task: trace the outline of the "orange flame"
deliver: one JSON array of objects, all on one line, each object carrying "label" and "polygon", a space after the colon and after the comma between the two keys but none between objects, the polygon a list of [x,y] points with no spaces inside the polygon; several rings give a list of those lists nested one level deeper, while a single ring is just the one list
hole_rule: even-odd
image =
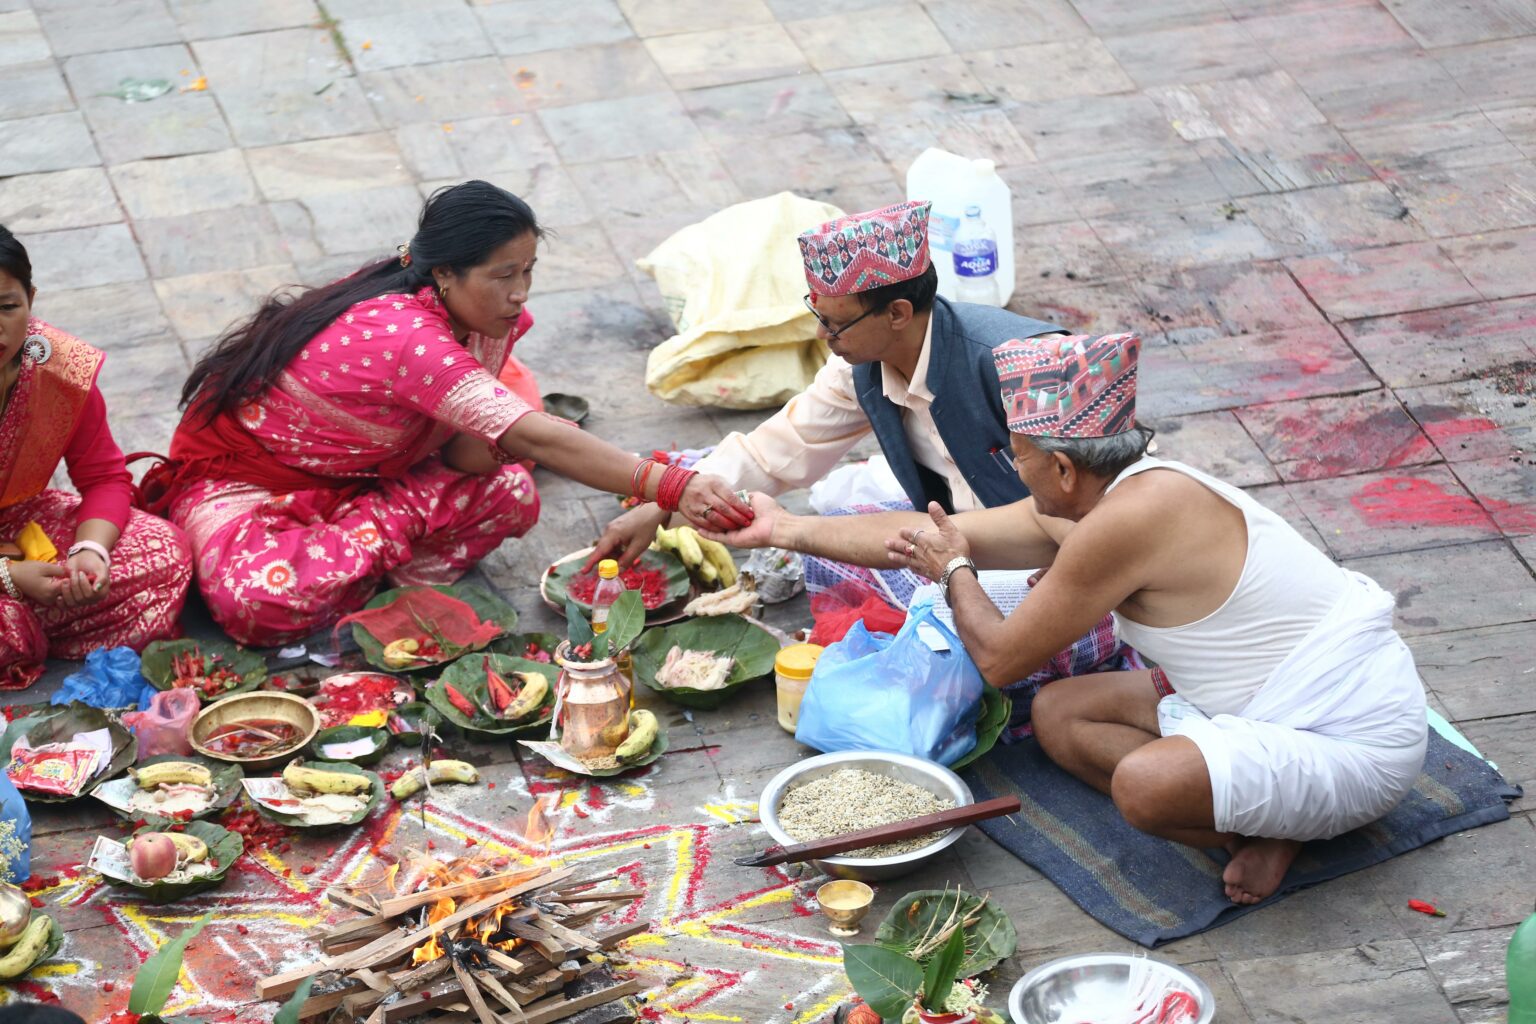
[{"label": "orange flame", "polygon": [[[552,795],[537,797],[528,814],[524,830],[524,840],[532,845],[543,844],[547,851],[552,845],[554,832],[547,819],[546,814],[554,809],[557,799]],[[550,801],[546,809],[545,799]]]},{"label": "orange flame", "polygon": [[[438,959],[445,955],[446,951],[440,940],[441,935],[434,935],[425,943],[412,952],[412,963],[418,965]],[[450,898],[436,900],[429,911],[426,921],[427,926],[437,923],[455,912],[457,908],[456,902]]]}]

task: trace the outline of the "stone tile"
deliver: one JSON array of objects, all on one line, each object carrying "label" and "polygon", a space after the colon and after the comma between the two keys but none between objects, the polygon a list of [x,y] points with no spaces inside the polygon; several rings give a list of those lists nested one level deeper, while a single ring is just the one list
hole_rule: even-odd
[{"label": "stone tile", "polygon": [[1074,0],[1074,7],[1093,32],[1103,36],[1115,36],[1226,21],[1232,18],[1227,5],[1219,0],[1175,0],[1154,4],[1127,4],[1119,0]]},{"label": "stone tile", "polygon": [[[1392,859],[1371,872],[1374,882],[1408,936],[1442,936],[1448,931],[1466,931],[1517,924],[1530,914],[1525,897],[1530,866],[1536,859],[1536,830],[1525,818],[1514,818],[1448,837],[1442,841]],[[1444,920],[1411,911],[1405,906],[1409,898],[1429,899],[1448,913]]]},{"label": "stone tile", "polygon": [[558,237],[547,240],[541,245],[539,267],[539,287],[551,291],[596,287],[625,277],[626,270],[619,262],[606,236],[597,224],[562,228]]},{"label": "stone tile", "polygon": [[[826,5],[818,0],[764,0],[778,19],[785,22],[824,16],[827,9]],[[849,0],[840,5],[840,9],[848,12],[870,10],[887,6],[880,0]]]},{"label": "stone tile", "polygon": [[1486,115],[1509,141],[1519,148],[1529,158],[1536,158],[1536,106],[1521,106],[1486,111]]},{"label": "stone tile", "polygon": [[1530,686],[1528,656],[1536,637],[1536,623],[1529,622],[1420,636],[1409,642],[1420,675],[1447,706],[1452,722],[1536,712],[1536,687]]},{"label": "stone tile", "polygon": [[1332,558],[1332,552],[1320,533],[1303,511],[1289,490],[1280,484],[1247,488],[1248,494],[1266,508],[1280,516],[1286,523],[1318,551]]},{"label": "stone tile", "polygon": [[1090,219],[1090,223],[1104,243],[1131,273],[1166,273],[1170,269],[1183,269],[1210,264],[1271,259],[1284,254],[1256,226],[1239,213],[1234,214],[1230,203],[1225,210],[1213,203],[1173,210]]},{"label": "stone tile", "polygon": [[[504,169],[481,173],[476,176],[511,192],[528,202],[535,212],[541,226],[557,228],[584,223],[592,219],[592,213],[584,201],[569,171],[562,165],[536,164],[528,167]],[[458,173],[444,179],[423,181],[418,189],[424,198],[440,187],[458,184],[467,179],[467,174]]]},{"label": "stone tile", "polygon": [[1026,236],[1018,235],[1015,240],[1016,272],[1020,280],[1031,284],[1036,279],[1059,277],[1071,281],[1087,282],[1120,277],[1122,272],[1117,262],[1087,223],[1080,221],[1067,221],[1061,223],[1035,226]]},{"label": "stone tile", "polygon": [[944,114],[939,113],[882,120],[871,141],[900,178],[904,178],[913,161],[928,148],[935,147],[977,159],[990,159],[1000,169],[1033,163],[1034,155],[1005,113],[993,107],[982,107],[972,111]]},{"label": "stone tile", "polygon": [[691,148],[702,144],[703,139],[675,96],[669,92],[613,99],[540,111],[538,117],[564,160],[575,163],[622,158],[660,151]]},{"label": "stone tile", "polygon": [[493,171],[528,171],[536,167],[555,166],[559,162],[554,145],[535,116],[493,117],[460,120],[440,129],[466,177]]},{"label": "stone tile", "polygon": [[[1370,872],[1357,872],[1293,894],[1262,912],[1246,915],[1208,933],[1205,938],[1225,963],[1263,957],[1293,956],[1319,950],[1347,949],[1362,943],[1378,944],[1407,938],[1381,895],[1370,882]],[[1307,849],[1303,848],[1301,858],[1307,858]]]},{"label": "stone tile", "polygon": [[126,364],[128,357],[121,354],[129,348],[175,338],[152,285],[147,279],[69,290],[39,290],[35,308],[38,315],[83,339]]},{"label": "stone tile", "polygon": [[27,235],[22,238],[32,262],[35,286],[41,291],[45,289],[84,288],[143,279],[146,275],[144,266],[127,225],[119,223]]},{"label": "stone tile", "polygon": [[1313,124],[1280,134],[1226,135],[1216,138],[1194,140],[1190,147],[1202,160],[1221,184],[1235,197],[1307,189],[1315,186],[1374,180],[1376,175],[1337,129],[1325,124]]},{"label": "stone tile", "polygon": [[[1530,360],[1491,370],[1490,377],[1400,390],[1400,396],[1449,462],[1458,463],[1480,459],[1511,459],[1521,453],[1536,453],[1536,407],[1530,402]],[[1523,378],[1526,386],[1521,389],[1499,386]]]},{"label": "stone tile", "polygon": [[1488,0],[1479,4],[1450,5],[1427,0],[1385,0],[1385,6],[1422,46],[1430,48],[1472,43],[1536,34],[1536,12],[1520,0]]},{"label": "stone tile", "polygon": [[1536,466],[1524,461],[1516,461],[1507,455],[1490,459],[1458,461],[1454,467],[1455,474],[1485,508],[1500,530],[1508,537],[1536,535]]},{"label": "stone tile", "polygon": [[[1397,597],[1396,630],[1405,637],[1529,620],[1536,615],[1536,583],[1504,540],[1493,541],[1347,560],[1346,566],[1369,576]],[[1474,743],[1482,743],[1468,731]],[[1499,761],[1490,751],[1487,756]]]},{"label": "stone tile", "polygon": [[[1253,232],[1250,225],[1234,215],[1227,188],[1199,156],[1186,148],[1168,154],[1154,149],[1143,153],[1127,153],[1123,159],[1109,161],[1094,157],[1048,158],[1040,149],[1042,142],[1030,139],[1039,159],[1048,159],[1058,180],[1072,183],[1070,195],[1078,211],[1090,219],[1102,217],[1135,221],[1138,217],[1174,222],[1163,249],[1178,249],[1192,232],[1233,238]],[[1267,248],[1262,246],[1252,251],[1254,256]]]},{"label": "stone tile", "polygon": [[128,215],[136,219],[170,217],[256,203],[260,199],[241,150],[231,149],[219,153],[121,164],[109,169],[112,181]]},{"label": "stone tile", "polygon": [[637,39],[618,43],[523,54],[503,59],[506,71],[520,95],[521,102],[530,110],[618,98],[634,94],[664,91],[669,85],[644,43]]},{"label": "stone tile", "polygon": [[1281,401],[1374,390],[1380,385],[1331,328],[1297,328],[1243,336],[1200,339],[1143,349],[1142,396],[1148,411],[1161,415],[1178,415]]},{"label": "stone tile", "polygon": [[1265,136],[1278,135],[1301,126],[1323,124],[1326,119],[1289,74],[1282,70],[1249,78],[1231,79],[1148,89],[1147,93],[1173,124],[1181,138],[1189,140],[1235,136]]},{"label": "stone tile", "polygon": [[1435,58],[1470,97],[1486,110],[1504,107],[1529,105],[1536,97],[1536,62],[1531,61],[1529,40],[1509,39],[1436,50]]},{"label": "stone tile", "polygon": [[998,173],[1011,189],[1016,234],[1022,234],[1022,229],[1029,226],[1072,219],[1076,213],[1072,192],[1059,180],[1046,164],[1034,163],[999,168]]},{"label": "stone tile", "polygon": [[1536,224],[1536,164],[1522,160],[1506,164],[1450,169],[1427,174],[1401,176],[1391,186],[1412,213],[1433,237],[1461,235]]},{"label": "stone tile", "polygon": [[[131,353],[132,373],[109,372],[99,375],[98,384],[109,407],[140,412],[145,409],[144,399],[154,396],[173,396],[179,394],[191,368],[179,341],[169,339],[135,347]],[[130,361],[123,359],[124,366]]]},{"label": "stone tile", "polygon": [[491,40],[472,11],[464,9],[441,8],[437,9],[343,19],[339,27],[352,60],[359,70],[370,71],[489,55],[494,52]]},{"label": "stone tile", "polygon": [[909,3],[886,7],[882,17],[874,19],[854,12],[787,22],[784,26],[815,69],[825,71],[944,55],[952,52],[944,37],[926,12],[916,4]]},{"label": "stone tile", "polygon": [[131,103],[105,94],[117,90],[124,79],[162,79],[180,85],[203,73],[184,44],[87,54],[64,61],[65,74],[94,133],[97,145],[109,164],[227,149],[233,144],[214,97],[206,92],[183,92],[178,88],[151,101]]},{"label": "stone tile", "polygon": [[1514,929],[1508,927],[1421,937],[1414,942],[1446,997],[1461,1015],[1462,1021],[1486,1021],[1490,1024],[1507,1019],[1507,988],[1505,982],[1506,950]]},{"label": "stone tile", "polygon": [[179,26],[183,37],[190,41],[316,25],[321,16],[313,0],[264,0],[260,3],[251,3],[246,0],[168,0],[169,11]]},{"label": "stone tile", "polygon": [[1253,38],[1284,66],[1315,61],[1323,58],[1335,60],[1386,51],[1409,51],[1418,49],[1415,42],[1386,10],[1372,4],[1310,9],[1245,19],[1244,23]]},{"label": "stone tile", "polygon": [[1415,243],[1375,249],[1286,260],[1286,265],[1321,308],[1337,321],[1478,300],[1479,294],[1434,243]]},{"label": "stone tile", "polygon": [[[1007,308],[1017,313],[1061,325],[1075,333],[1099,334],[1132,331],[1139,333],[1149,343],[1160,337],[1160,324],[1149,316],[1142,301],[1136,294],[1132,282],[1125,279],[1084,285],[1063,279],[1037,279],[1032,281],[1022,278]],[[1185,410],[1156,409],[1157,415],[1176,415]]]},{"label": "stone tile", "polygon": [[808,70],[805,58],[783,27],[775,23],[755,24],[661,36],[645,40],[645,45],[655,62],[678,89],[701,88],[779,77]]},{"label": "stone tile", "polygon": [[1081,911],[1062,891],[1048,880],[993,885],[990,889],[992,903],[1003,909],[1015,920],[1038,920],[1043,927],[1026,929],[1019,934],[1018,958],[1025,964],[1036,964],[1070,954],[1094,951],[1111,951],[1128,952],[1140,948]]},{"label": "stone tile", "polygon": [[568,0],[552,5],[534,0],[516,0],[478,9],[478,14],[486,32],[499,55],[520,54],[612,43],[634,38],[634,33],[619,6],[612,0]]},{"label": "stone tile", "polygon": [[1145,421],[1157,430],[1158,456],[1187,463],[1236,487],[1249,487],[1277,482],[1278,476],[1254,440],[1233,413],[1226,411]]},{"label": "stone tile", "polygon": [[808,198],[824,199],[837,187],[860,183],[877,183],[892,190],[890,201],[897,201],[900,195],[889,167],[874,150],[857,135],[843,129],[823,129],[756,140],[744,139],[720,153],[721,160],[749,199],[788,189]]},{"label": "stone tile", "polygon": [[1499,531],[1488,514],[1444,466],[1432,466],[1289,484],[1287,488],[1339,558],[1347,559],[1457,545],[1499,536]]},{"label": "stone tile", "polygon": [[1435,57],[1423,52],[1391,51],[1353,56],[1347,61],[1326,59],[1289,66],[1288,70],[1316,105],[1335,126],[1343,130],[1396,123],[1452,119],[1477,110],[1477,104]]},{"label": "stone tile", "polygon": [[515,85],[501,61],[494,57],[406,67],[362,74],[360,80],[382,123],[391,127],[421,122],[450,123],[473,117],[517,114],[530,108],[525,92]]},{"label": "stone tile", "polygon": [[1466,736],[1482,754],[1495,764],[1503,777],[1524,789],[1526,795],[1512,806],[1529,810],[1531,806],[1532,783],[1536,783],[1536,715],[1522,714],[1461,723],[1460,727]]},{"label": "stone tile", "polygon": [[1238,418],[1285,481],[1316,480],[1374,470],[1424,464],[1439,459],[1434,445],[1390,392],[1376,391],[1361,395],[1321,398],[1246,407],[1237,411]]},{"label": "stone tile", "polygon": [[1325,326],[1326,320],[1280,262],[1211,265],[1143,280],[1138,287],[1149,309],[1167,329],[1184,337],[1214,334],[1240,335],[1305,326]]},{"label": "stone tile", "polygon": [[1115,36],[1106,41],[1109,50],[1138,88],[1151,88],[1216,80],[1257,77],[1273,72],[1277,66],[1264,50],[1256,44],[1243,22],[1216,20],[1193,25]]},{"label": "stone tile", "polygon": [[1356,321],[1340,325],[1345,336],[1388,386],[1398,387],[1460,380],[1485,374],[1495,367],[1536,357],[1536,299],[1514,299],[1498,302],[1483,302]]},{"label": "stone tile", "polygon": [[1093,35],[1070,0],[926,0],[924,7],[957,53],[979,49],[1089,38]]},{"label": "stone tile", "polygon": [[52,55],[48,40],[44,35],[36,15],[33,11],[23,9],[13,12],[0,14],[0,66],[20,65],[48,60]]},{"label": "stone tile", "polygon": [[713,152],[706,149],[652,154],[642,157],[573,166],[570,173],[596,220],[610,229],[617,223],[684,218],[699,220],[742,199],[742,193]]},{"label": "stone tile", "polygon": [[202,339],[216,337],[241,318],[249,316],[252,308],[273,291],[296,282],[297,274],[293,266],[282,264],[249,270],[198,274],[155,280],[154,286],[166,314],[182,339]]},{"label": "stone tile", "polygon": [[775,22],[774,14],[762,0],[619,0],[619,6],[636,33],[643,38]]},{"label": "stone tile", "polygon": [[16,233],[32,233],[113,223],[123,219],[110,183],[103,169],[93,167],[0,179],[0,223]]},{"label": "stone tile", "polygon": [[813,72],[788,77],[680,92],[679,97],[685,109],[706,138],[717,146],[728,147],[740,139],[754,139],[824,128],[841,128],[851,125],[852,121],[822,77]]},{"label": "stone tile", "polygon": [[249,147],[280,144],[377,130],[379,125],[364,90],[326,32],[309,28],[270,32],[197,43],[194,49],[202,65],[217,69],[210,81],[239,144]]},{"label": "stone tile", "polygon": [[1184,149],[1180,137],[1159,108],[1143,93],[1103,96],[1084,96],[1008,107],[1008,113],[1041,160],[1068,159],[1087,163],[1087,154],[1103,152],[1132,155],[1144,165]]},{"label": "stone tile", "polygon": [[1528,269],[1536,258],[1536,228],[1524,227],[1510,230],[1446,239],[1441,248],[1485,298],[1496,299],[1528,294],[1533,290],[1529,274],[1521,272],[1522,268]]},{"label": "stone tile", "polygon": [[181,41],[180,31],[161,0],[125,0],[119,2],[41,11],[40,19],[55,53],[60,58],[86,53],[161,45]]},{"label": "stone tile", "polygon": [[395,140],[384,132],[338,139],[322,140],[246,150],[247,162],[258,185],[268,200],[302,198],[392,184],[411,184]]},{"label": "stone tile", "polygon": [[153,277],[177,277],[195,273],[238,270],[288,261],[291,257],[282,242],[270,212],[264,206],[240,206],[231,208],[159,218],[136,220],[134,229]]},{"label": "stone tile", "polygon": [[971,73],[960,56],[946,56],[828,72],[824,77],[829,87],[856,122],[867,124],[882,123],[889,119],[972,111],[995,102]]},{"label": "stone tile", "polygon": [[1455,1024],[1456,1016],[1440,992],[1413,943],[1407,940],[1391,940],[1353,948],[1224,962],[1223,966],[1252,1017],[1259,1021],[1288,1021],[1304,1024],[1327,1021],[1391,1019],[1402,1024]]},{"label": "stone tile", "polygon": [[1297,255],[1366,248],[1424,240],[1425,234],[1395,194],[1378,180],[1306,189],[1282,194],[1245,197],[1241,202],[1242,211],[1274,245],[1277,251]]},{"label": "stone tile", "polygon": [[70,112],[0,121],[0,177],[37,173],[97,165],[101,163],[88,129],[80,113]]},{"label": "stone tile", "polygon": [[75,104],[56,65],[50,61],[0,67],[0,118],[29,117],[71,111]]},{"label": "stone tile", "polygon": [[337,255],[362,251],[379,254],[391,252],[412,233],[423,199],[415,186],[397,185],[342,192],[329,191],[303,197],[300,202],[311,218],[314,239],[323,253]]},{"label": "stone tile", "polygon": [[[1095,38],[966,52],[964,56],[966,63],[985,91],[1005,101],[1032,102],[1133,91],[1135,86],[1104,42]],[[1040,72],[1042,67],[1051,69],[1047,75]]]},{"label": "stone tile", "polygon": [[1366,161],[1390,180],[1404,174],[1428,173],[1516,161],[1523,155],[1482,111],[1473,111],[1448,120],[1394,124],[1357,129],[1346,133],[1349,142]]}]

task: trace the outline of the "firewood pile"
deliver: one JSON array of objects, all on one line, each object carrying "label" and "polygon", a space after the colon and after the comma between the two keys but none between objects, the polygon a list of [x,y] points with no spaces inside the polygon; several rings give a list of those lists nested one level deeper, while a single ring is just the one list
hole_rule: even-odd
[{"label": "firewood pile", "polygon": [[[419,1018],[443,1024],[553,1024],[619,1024],[636,1020],[632,997],[640,982],[615,976],[602,952],[647,929],[646,922],[591,932],[580,929],[644,896],[642,891],[608,887],[613,875],[572,882],[575,867],[495,871],[473,858],[444,863],[420,856],[393,866],[381,886],[365,890],[331,887],[326,894],[331,903],[358,911],[362,915],[318,933],[321,958],[304,967],[267,977],[258,985],[262,999],[286,999],[308,978],[316,979],[299,1015],[388,1024]],[[397,890],[397,875],[407,876]]]}]

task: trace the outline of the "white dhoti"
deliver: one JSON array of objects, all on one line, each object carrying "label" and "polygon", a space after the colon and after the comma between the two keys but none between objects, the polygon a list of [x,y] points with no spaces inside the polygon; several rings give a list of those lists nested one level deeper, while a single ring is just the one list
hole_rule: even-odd
[{"label": "white dhoti", "polygon": [[1157,709],[1162,736],[1186,736],[1198,745],[1211,777],[1215,829],[1245,836],[1307,840],[1329,838],[1374,821],[1392,809],[1412,787],[1421,770],[1428,737],[1425,696],[1411,653],[1392,627],[1394,598],[1366,577],[1350,571],[1349,584],[1332,610],[1273,672],[1239,714],[1208,717],[1178,694],[1164,698]]}]

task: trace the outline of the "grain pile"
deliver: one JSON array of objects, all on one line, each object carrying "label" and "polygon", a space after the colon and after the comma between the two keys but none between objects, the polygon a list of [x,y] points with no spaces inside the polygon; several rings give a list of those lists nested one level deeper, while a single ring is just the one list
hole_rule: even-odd
[{"label": "grain pile", "polygon": [[[799,843],[890,824],[952,808],[955,804],[924,789],[874,772],[849,767],[807,782],[788,791],[780,803],[777,813],[780,826]],[[947,835],[947,831],[851,851],[838,856],[857,857],[884,857],[905,854],[935,843]]]}]

